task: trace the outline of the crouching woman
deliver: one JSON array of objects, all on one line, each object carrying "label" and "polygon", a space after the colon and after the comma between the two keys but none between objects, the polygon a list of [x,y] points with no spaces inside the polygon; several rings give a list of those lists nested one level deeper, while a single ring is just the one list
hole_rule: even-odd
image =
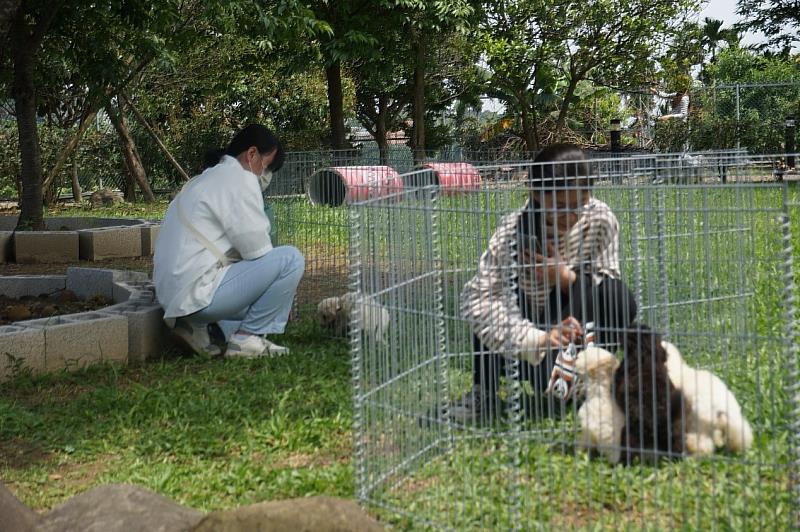
[{"label": "crouching woman", "polygon": [[[592,196],[590,168],[583,152],[575,145],[557,144],[543,150],[530,167],[530,194],[525,207],[502,219],[480,260],[477,273],[465,286],[461,295],[461,313],[473,331],[473,387],[466,395],[448,407],[448,414],[454,421],[490,422],[505,409],[500,386],[501,376],[529,382],[532,394],[523,396],[522,406],[526,415],[535,418],[561,414],[565,405],[548,392],[557,374],[556,363],[571,345],[583,345],[585,328],[590,322],[594,324],[598,343],[613,352],[619,344],[619,336],[637,315],[634,296],[619,278],[619,227],[617,219],[606,204]],[[520,361],[516,369],[507,364],[513,359]]]},{"label": "crouching woman", "polygon": [[219,355],[222,349],[211,343],[207,325],[217,322],[227,341],[226,356],[247,358],[285,354],[289,350],[266,339],[264,334],[283,334],[296,290],[304,270],[304,258],[296,248],[290,246],[272,247],[262,194],[271,177],[283,164],[284,152],[280,142],[272,132],[259,124],[251,124],[237,133],[224,151],[199,175],[189,181],[171,203],[164,218],[156,244],[153,274],[157,297],[165,312],[164,319],[175,322],[174,333],[195,352],[208,355]]}]

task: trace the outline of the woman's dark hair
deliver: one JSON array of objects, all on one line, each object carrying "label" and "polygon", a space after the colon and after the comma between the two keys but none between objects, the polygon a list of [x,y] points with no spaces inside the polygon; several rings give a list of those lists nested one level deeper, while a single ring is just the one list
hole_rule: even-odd
[{"label": "woman's dark hair", "polygon": [[590,167],[585,153],[577,145],[566,143],[557,143],[544,148],[534,159],[534,164],[530,168],[529,176],[532,185],[557,188],[573,186],[577,184],[584,185],[591,185]]},{"label": "woman's dark hair", "polygon": [[276,172],[282,167],[285,160],[285,153],[282,144],[275,134],[267,128],[259,124],[249,124],[238,132],[225,149],[218,149],[208,150],[205,154],[203,163],[204,169],[216,165],[224,155],[237,156],[254,145],[262,155],[277,149],[274,159],[268,167],[272,172]]}]

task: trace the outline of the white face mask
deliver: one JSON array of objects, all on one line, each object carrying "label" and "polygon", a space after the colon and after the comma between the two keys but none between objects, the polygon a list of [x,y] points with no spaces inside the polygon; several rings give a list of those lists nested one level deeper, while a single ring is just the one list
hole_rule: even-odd
[{"label": "white face mask", "polygon": [[[273,172],[267,167],[264,167],[261,173],[258,177],[259,182],[262,192],[266,190],[270,183],[272,179]],[[254,174],[256,173],[252,169],[251,165],[249,171]]]},{"label": "white face mask", "polygon": [[271,182],[273,176],[273,172],[266,167],[259,177],[259,182],[262,192],[265,191]]}]

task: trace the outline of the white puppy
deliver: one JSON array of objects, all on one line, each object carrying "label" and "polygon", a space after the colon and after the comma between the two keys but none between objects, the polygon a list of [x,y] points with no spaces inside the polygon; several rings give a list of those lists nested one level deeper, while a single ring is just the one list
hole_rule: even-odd
[{"label": "white puppy", "polygon": [[322,326],[332,331],[334,335],[343,337],[348,335],[351,316],[354,310],[359,312],[358,318],[362,329],[366,335],[376,339],[380,343],[385,341],[390,319],[388,310],[374,299],[375,298],[352,292],[340,296],[330,297],[323,300],[318,304],[317,317]]},{"label": "white puppy", "polygon": [[667,352],[666,365],[669,377],[675,387],[683,393],[686,407],[685,420],[686,424],[685,433],[686,451],[691,455],[710,455],[718,448],[724,447],[731,451],[740,452],[746,450],[752,445],[753,437],[751,426],[742,414],[740,406],[735,397],[722,380],[707,370],[694,369],[685,363],[678,349],[671,343],[665,341],[661,343]]},{"label": "white puppy", "polygon": [[612,392],[612,386],[615,372],[620,363],[613,354],[603,349],[592,346],[579,353],[576,362],[576,371],[585,382],[586,399],[577,413],[581,426],[580,446],[587,449],[598,449],[612,465],[620,461],[622,432],[625,422],[624,413],[617,403]]}]

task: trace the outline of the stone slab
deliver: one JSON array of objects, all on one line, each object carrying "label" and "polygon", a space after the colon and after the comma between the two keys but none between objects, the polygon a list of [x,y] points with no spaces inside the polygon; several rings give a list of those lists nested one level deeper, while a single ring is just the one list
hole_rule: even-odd
[{"label": "stone slab", "polygon": [[138,257],[142,255],[142,243],[141,230],[137,227],[125,227],[117,226],[82,230],[78,231],[79,241],[79,251],[80,259],[93,261],[113,258]]},{"label": "stone slab", "polygon": [[40,373],[45,370],[46,362],[45,336],[43,330],[14,325],[0,326],[0,382],[12,376],[17,372],[30,370],[34,374]]},{"label": "stone slab", "polygon": [[44,294],[51,294],[65,289],[66,285],[66,276],[62,275],[19,275],[15,276],[4,276],[0,277],[0,295],[15,298],[19,298],[25,296],[38,296]]},{"label": "stone slab", "polygon": [[79,240],[77,232],[63,231],[46,231],[40,232],[24,231],[15,232],[14,247],[16,262],[21,263],[52,263],[75,262],[79,260]]},{"label": "stone slab", "polygon": [[66,288],[73,291],[80,299],[87,299],[99,295],[114,300],[114,282],[143,282],[148,280],[148,273],[95,268],[69,267],[67,271],[66,280]]},{"label": "stone slab", "polygon": [[113,361],[126,363],[128,358],[128,323],[123,315],[99,312],[88,312],[27,321],[23,323],[28,327],[44,330],[45,344],[45,371],[49,372],[84,367],[102,361]]}]

